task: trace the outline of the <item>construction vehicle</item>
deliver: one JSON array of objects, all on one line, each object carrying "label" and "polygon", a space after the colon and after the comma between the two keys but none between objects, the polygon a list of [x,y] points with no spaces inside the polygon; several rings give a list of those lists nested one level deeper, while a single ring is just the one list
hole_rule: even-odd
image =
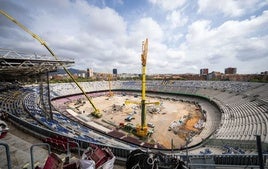
[{"label": "construction vehicle", "polygon": [[101,118],[102,116],[102,115],[98,109],[95,109],[95,111],[91,112],[91,115],[97,118]]},{"label": "construction vehicle", "polygon": [[135,134],[140,137],[143,138],[147,137],[149,133],[148,130],[146,123],[146,104],[154,104],[158,105],[161,103],[157,102],[150,102],[146,103],[146,65],[148,49],[148,38],[146,38],[146,39],[142,44],[142,52],[141,56],[142,68],[142,91],[141,93],[142,99],[140,103],[139,102],[135,102],[127,100],[125,103],[126,104],[134,103],[135,104],[140,104],[141,106],[141,124],[136,126],[136,132]]},{"label": "construction vehicle", "polygon": [[130,122],[131,120],[136,119],[131,115],[129,115],[126,119],[125,117],[125,121],[126,121]]}]

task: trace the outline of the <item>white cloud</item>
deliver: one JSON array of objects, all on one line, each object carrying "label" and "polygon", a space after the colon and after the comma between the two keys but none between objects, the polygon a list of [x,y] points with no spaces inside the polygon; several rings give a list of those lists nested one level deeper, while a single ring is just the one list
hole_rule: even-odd
[{"label": "white cloud", "polygon": [[[244,72],[252,72],[256,67],[252,66],[253,63],[259,65],[257,71],[266,71],[268,59],[267,55],[268,37],[268,11],[260,10],[249,17],[244,14],[249,10],[253,11],[265,6],[265,2],[255,1],[220,1],[216,3],[209,0],[199,1],[199,14],[195,13],[197,5],[186,1],[162,1],[150,0],[149,6],[153,4],[165,9],[156,11],[144,8],[140,18],[131,15],[140,8],[131,10],[131,6],[127,6],[127,11],[120,12],[106,6],[97,7],[84,0],[71,1],[67,0],[57,1],[50,0],[44,1],[27,0],[23,2],[17,1],[0,1],[7,12],[11,11],[12,15],[34,32],[43,38],[58,56],[75,59],[75,67],[83,69],[91,67],[96,71],[105,72],[111,72],[112,68],[118,68],[119,72],[140,73],[141,62],[140,58],[142,41],[149,37],[148,73],[198,73],[198,68],[207,67],[211,70],[223,71],[225,67],[233,66]],[[4,18],[0,16],[0,33],[0,46],[20,50],[25,52],[42,54],[47,52],[40,44],[12,23],[6,22]],[[221,15],[214,15],[203,18],[205,11],[208,15],[211,11],[223,13],[225,17]],[[228,16],[242,16],[246,19],[234,20],[229,20]],[[221,6],[227,9],[220,9]]]},{"label": "white cloud", "polygon": [[264,57],[268,57],[268,52],[267,48],[268,42],[268,36],[264,36],[266,37],[255,37],[246,39],[239,44],[240,45],[235,46],[236,53],[236,57],[240,60],[243,61],[247,61],[256,60],[256,57],[258,57],[258,59],[262,59]]},{"label": "white cloud", "polygon": [[226,16],[235,17],[243,16],[246,13],[250,11],[254,11],[259,9],[259,8],[264,6],[267,5],[268,1],[264,2],[261,0],[243,0],[239,1],[235,0],[217,0],[216,2],[213,0],[198,0],[198,5],[199,7],[198,12],[203,13],[212,13],[210,12],[217,13],[222,13]]},{"label": "white cloud", "polygon": [[262,15],[245,20],[241,21],[233,21],[235,20],[228,21],[217,27],[213,28],[210,21],[204,20],[197,21],[193,23],[189,26],[187,35],[186,36],[186,42],[181,45],[181,48],[186,54],[190,59],[184,59],[187,60],[195,60],[196,62],[201,61],[200,63],[211,65],[207,67],[221,66],[221,70],[231,62],[237,64],[241,62],[245,64],[250,62],[252,60],[261,60],[265,58],[268,59],[268,51],[266,47],[268,43],[267,35],[263,37],[259,35],[266,32],[265,28],[268,27],[268,12],[264,11]]},{"label": "white cloud", "polygon": [[145,18],[142,18],[137,22],[132,25],[130,25],[130,37],[132,38],[134,37],[141,40],[141,39],[144,40],[145,38],[149,38],[151,42],[152,41],[162,41],[164,37],[164,34],[162,29],[158,23],[156,21],[149,17]]},{"label": "white cloud", "polygon": [[171,30],[172,29],[184,26],[187,22],[188,21],[188,17],[182,15],[180,11],[179,10],[176,10],[172,11],[172,12],[168,14],[166,18],[169,23],[170,21],[169,27],[170,25]]},{"label": "white cloud", "polygon": [[149,2],[162,8],[163,9],[168,11],[176,9],[183,6],[185,4],[186,0],[149,0]]}]

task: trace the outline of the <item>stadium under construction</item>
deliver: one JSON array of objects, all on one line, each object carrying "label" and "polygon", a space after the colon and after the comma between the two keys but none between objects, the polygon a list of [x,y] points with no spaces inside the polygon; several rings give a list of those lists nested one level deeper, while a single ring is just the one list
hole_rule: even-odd
[{"label": "stadium under construction", "polygon": [[[152,141],[147,142],[132,134],[126,134],[124,130],[120,130],[120,122],[111,122],[109,114],[115,117],[117,112],[121,113],[123,120],[131,114],[132,110],[128,114],[121,112],[122,105],[110,103],[110,111],[101,109],[102,115],[100,119],[82,111],[92,112],[93,108],[82,108],[82,104],[86,101],[78,87],[73,83],[48,84],[47,74],[62,64],[69,65],[73,63],[72,61],[55,61],[51,59],[32,57],[13,51],[1,50],[1,103],[1,115],[7,114],[9,124],[18,127],[60,152],[67,152],[67,143],[71,142],[75,144],[70,146],[71,152],[75,154],[86,149],[91,146],[95,146],[109,148],[118,162],[125,166],[129,156],[139,148],[145,153],[151,153],[165,155],[166,160],[174,158],[184,162],[192,168],[205,167],[222,168],[220,167],[239,168],[250,167],[254,168],[267,167],[268,138],[267,133],[268,110],[267,93],[268,84],[262,83],[238,82],[222,81],[175,81],[171,83],[164,83],[160,81],[146,81],[148,99],[167,100],[174,102],[189,103],[200,109],[204,117],[198,133],[190,132],[183,138],[185,142],[180,146],[164,146]],[[121,97],[124,102],[127,96],[131,99],[139,99],[141,91],[141,81],[111,81],[110,85],[105,81],[79,83],[91,99],[97,103],[98,98],[104,97],[108,101],[112,101],[114,97]],[[158,127],[167,117],[168,113],[161,110],[155,110],[157,116],[161,116],[152,124],[156,131]],[[174,120],[170,120],[165,127],[167,132],[175,124],[171,125]],[[38,83],[27,84],[27,78],[35,78]],[[175,137],[180,137],[180,128],[175,132],[171,132]],[[2,145],[9,146],[4,137],[1,141]],[[1,162],[2,167],[8,166],[8,160],[6,164]],[[171,140],[170,145],[176,145],[175,141]],[[110,89],[113,93],[113,97],[109,97]],[[1,149],[1,160],[5,154]],[[140,112],[137,110],[136,118],[140,116]],[[8,152],[11,158],[12,163],[12,152]],[[140,120],[135,118],[132,122],[136,120],[138,124]],[[148,105],[147,112],[151,110]],[[183,124],[182,119],[178,123]],[[77,143],[80,150],[75,146]],[[201,123],[196,121],[196,125]]]},{"label": "stadium under construction", "polygon": [[[148,48],[148,39],[143,44],[141,57],[142,65],[141,80],[133,81],[102,81],[78,83],[66,68],[75,62],[67,60],[59,60],[42,39],[4,12],[0,12],[45,46],[53,57],[29,55],[15,51],[0,49],[0,114],[1,118],[0,143],[5,149],[0,149],[1,168],[61,168],[65,169],[88,168],[108,169],[113,168],[178,168],[259,168],[263,169],[268,166],[268,132],[267,128],[268,116],[268,83],[220,81],[170,81],[146,81],[146,63]],[[49,83],[49,73],[54,71],[61,66],[71,78],[74,83]],[[27,143],[27,136],[13,137],[9,128],[17,128],[35,138],[34,142]],[[38,149],[38,155],[34,155],[36,147],[45,147],[48,153],[43,153],[44,149]]]}]

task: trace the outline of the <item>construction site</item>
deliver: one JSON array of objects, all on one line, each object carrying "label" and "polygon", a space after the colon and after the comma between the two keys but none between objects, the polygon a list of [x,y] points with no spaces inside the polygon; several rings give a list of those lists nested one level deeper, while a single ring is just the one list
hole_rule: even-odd
[{"label": "construction site", "polygon": [[[108,81],[99,81],[78,83],[66,66],[75,62],[66,60],[60,60],[41,38],[5,12],[0,10],[2,14],[38,41],[47,49],[54,59],[38,59],[37,55],[27,57],[15,51],[3,50],[1,57],[1,66],[0,76],[4,78],[0,85],[0,119],[8,122],[1,121],[0,139],[5,141],[0,143],[5,149],[1,149],[1,157],[6,154],[6,163],[0,163],[2,167],[10,169],[13,164],[21,168],[79,168],[88,161],[93,168],[113,168],[115,161],[122,164],[128,168],[134,168],[141,166],[140,168],[176,168],[198,166],[225,168],[264,168],[267,164],[267,97],[267,84],[246,82],[196,81],[162,81],[156,80],[146,81],[146,65],[148,49],[148,38],[142,43],[141,66],[140,80],[121,81],[114,79],[108,74]],[[55,71],[60,65],[73,82],[71,83],[49,83],[49,73]],[[36,157],[32,152],[34,146],[45,146],[48,151],[47,155],[39,151]],[[19,128],[22,132],[29,133],[34,139],[24,139],[27,135],[19,134],[15,128]],[[30,149],[30,160],[24,153]],[[7,131],[12,131],[16,137],[11,136]],[[25,84],[25,79],[35,80]],[[66,153],[61,157],[55,153]],[[34,161],[34,157],[41,158]],[[74,158],[70,159],[73,152]],[[25,140],[31,142],[25,144]]]},{"label": "construction site", "polygon": [[[172,149],[180,149],[190,142],[189,138],[191,138],[200,133],[206,120],[201,111],[201,106],[194,102],[189,102],[185,103],[182,99],[181,101],[174,99],[164,99],[160,97],[146,97],[146,67],[148,48],[148,38],[142,43],[141,66],[141,93],[121,92],[112,93],[111,89],[111,85],[110,81],[112,76],[108,76],[109,92],[97,93],[92,95],[84,93],[85,97],[77,95],[73,97],[69,97],[67,102],[62,101],[54,103],[62,110],[60,111],[65,111],[67,115],[83,122],[88,127],[92,127],[105,133],[118,138],[123,139],[132,143],[140,145],[144,145],[148,144],[149,147]],[[60,103],[65,104],[60,106],[59,107]],[[93,104],[92,98],[94,98],[94,102]]]},{"label": "construction site", "polygon": [[[89,126],[102,130],[102,132],[109,133],[116,131],[122,133],[121,138],[129,136],[142,140],[144,142],[152,144],[158,144],[165,148],[169,149],[173,148],[178,149],[185,147],[187,137],[193,137],[201,132],[205,119],[197,104],[175,100],[151,97],[146,98],[151,102],[160,102],[160,105],[148,105],[146,108],[146,126],[148,130],[146,137],[140,137],[135,132],[136,127],[140,125],[141,121],[141,106],[138,104],[126,104],[126,101],[140,102],[141,96],[134,94],[128,95],[123,92],[121,94],[117,93],[112,96],[102,95],[103,96],[94,97],[94,102],[98,107],[102,113],[102,118],[96,118],[90,114],[93,110],[93,109],[82,95],[78,96],[68,97],[68,101],[62,102],[59,100],[55,100],[54,104],[61,107],[66,107],[67,112],[74,117],[85,122]],[[65,104],[60,106],[59,103]]]}]

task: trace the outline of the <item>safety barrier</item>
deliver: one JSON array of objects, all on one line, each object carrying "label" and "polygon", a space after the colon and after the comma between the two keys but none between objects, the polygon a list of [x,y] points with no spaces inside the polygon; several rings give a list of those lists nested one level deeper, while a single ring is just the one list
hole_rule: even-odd
[{"label": "safety barrier", "polygon": [[33,152],[33,148],[39,146],[47,146],[48,150],[48,154],[52,153],[51,152],[50,145],[46,143],[38,143],[40,144],[35,144],[30,147],[30,151],[31,161],[31,168],[34,169],[34,159]]},{"label": "safety barrier", "polygon": [[11,165],[12,163],[10,157],[9,145],[7,143],[1,142],[0,141],[0,146],[4,146],[5,148],[6,155],[7,165],[8,169],[11,169]]}]

